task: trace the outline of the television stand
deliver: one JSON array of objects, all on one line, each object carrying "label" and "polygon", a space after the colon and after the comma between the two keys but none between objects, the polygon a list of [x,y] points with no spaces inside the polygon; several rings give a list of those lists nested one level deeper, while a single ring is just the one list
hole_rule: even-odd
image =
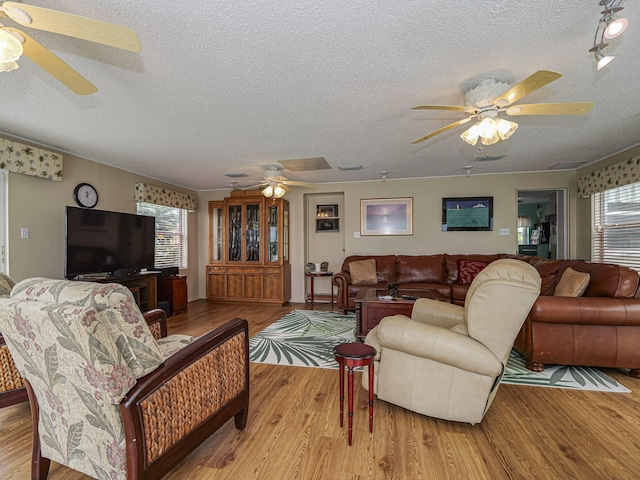
[{"label": "television stand", "polygon": [[97,277],[87,277],[80,279],[83,281],[89,281],[99,283],[118,283],[128,288],[132,293],[137,304],[142,312],[157,308],[157,273],[146,273],[127,276],[115,277],[117,276]]}]

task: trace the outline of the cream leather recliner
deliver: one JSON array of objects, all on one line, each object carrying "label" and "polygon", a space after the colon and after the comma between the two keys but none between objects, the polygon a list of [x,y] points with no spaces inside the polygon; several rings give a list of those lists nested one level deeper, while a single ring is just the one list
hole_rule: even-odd
[{"label": "cream leather recliner", "polygon": [[[476,276],[469,288],[464,307],[429,299],[420,299],[416,301],[411,318],[401,315],[386,317],[367,336],[364,342],[376,348],[374,391],[378,398],[421,414],[442,419],[472,423],[480,422],[491,404],[496,393],[508,358],[516,336],[540,292],[541,278],[534,267],[520,260],[502,259],[491,263]],[[368,390],[368,376],[365,369],[362,384]]]}]

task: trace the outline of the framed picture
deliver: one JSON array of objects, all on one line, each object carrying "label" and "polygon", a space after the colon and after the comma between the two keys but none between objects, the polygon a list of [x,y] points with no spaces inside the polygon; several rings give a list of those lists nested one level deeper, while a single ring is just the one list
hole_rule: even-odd
[{"label": "framed picture", "polygon": [[442,231],[493,231],[493,197],[453,197],[453,198],[442,198]]},{"label": "framed picture", "polygon": [[317,218],[316,221],[316,232],[339,232],[339,218]]},{"label": "framed picture", "polygon": [[405,197],[403,198],[373,199],[361,199],[361,235],[413,235],[412,212],[413,197]]},{"label": "framed picture", "polygon": [[338,218],[338,204],[332,204],[330,205],[317,205],[317,214],[316,216],[318,219],[323,218]]}]

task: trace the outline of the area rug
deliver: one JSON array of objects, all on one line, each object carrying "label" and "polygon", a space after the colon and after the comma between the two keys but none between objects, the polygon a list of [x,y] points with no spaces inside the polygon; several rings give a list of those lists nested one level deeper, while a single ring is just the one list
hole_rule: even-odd
[{"label": "area rug", "polygon": [[[294,310],[250,339],[250,362],[321,368],[337,368],[332,351],[334,346],[340,343],[355,341],[355,318],[354,314],[342,315],[332,312],[318,311]],[[512,351],[501,383],[534,386],[627,393],[631,391],[597,369],[584,367],[548,365],[543,372],[532,372],[525,368],[525,359],[516,352]]]}]

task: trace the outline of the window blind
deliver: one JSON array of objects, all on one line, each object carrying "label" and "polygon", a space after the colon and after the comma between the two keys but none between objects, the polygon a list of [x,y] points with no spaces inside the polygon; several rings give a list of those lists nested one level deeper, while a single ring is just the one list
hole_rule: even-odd
[{"label": "window blind", "polygon": [[637,182],[591,194],[592,202],[592,223],[593,227],[592,242],[592,260],[596,262],[621,264],[640,271],[640,183]]},{"label": "window blind", "polygon": [[137,203],[137,214],[154,216],[156,221],[155,262],[155,268],[173,267],[177,266],[183,269],[187,268],[188,256],[187,215],[187,211],[180,208],[166,206],[147,203]]}]

